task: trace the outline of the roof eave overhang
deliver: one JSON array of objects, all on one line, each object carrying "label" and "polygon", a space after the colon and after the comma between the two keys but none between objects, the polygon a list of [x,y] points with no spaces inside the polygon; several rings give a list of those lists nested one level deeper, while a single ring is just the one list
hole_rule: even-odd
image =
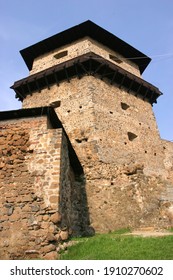
[{"label": "roof eave overhang", "polygon": [[157,87],[153,86],[153,85],[123,69],[117,65],[90,51],[89,53],[82,55],[62,63],[54,66],[35,74],[29,76],[21,80],[15,82],[11,88],[16,92],[16,98],[22,101],[30,94],[37,91],[41,92],[42,89],[46,88],[50,89],[51,86],[55,84],[59,85],[60,81],[61,82],[67,79],[69,83],[71,78],[77,77],[80,78],[86,75],[91,75],[106,81],[113,85],[126,89],[128,93],[132,93],[139,97],[143,98],[152,104],[157,102],[157,98],[162,94]]}]

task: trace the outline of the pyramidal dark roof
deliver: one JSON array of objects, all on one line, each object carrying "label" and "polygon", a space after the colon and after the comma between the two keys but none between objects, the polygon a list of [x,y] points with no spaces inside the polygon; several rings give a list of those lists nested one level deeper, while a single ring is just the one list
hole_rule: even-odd
[{"label": "pyramidal dark roof", "polygon": [[89,20],[70,28],[57,34],[50,37],[39,42],[20,51],[21,54],[29,70],[32,70],[33,60],[41,55],[51,51],[64,45],[69,44],[77,40],[87,36],[93,39],[115,51],[119,53],[123,56],[130,59],[138,66],[141,73],[142,74],[146,67],[147,67],[151,60],[150,58],[133,47],[125,42],[106,30],[91,21]]}]

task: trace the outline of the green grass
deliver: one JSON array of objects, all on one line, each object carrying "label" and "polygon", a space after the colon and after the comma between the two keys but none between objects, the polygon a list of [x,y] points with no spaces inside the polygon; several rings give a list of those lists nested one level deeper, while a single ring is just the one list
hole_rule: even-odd
[{"label": "green grass", "polygon": [[77,239],[78,243],[68,248],[67,252],[61,253],[61,259],[64,260],[173,260],[173,236],[155,237],[146,237],[124,236],[116,232],[114,233],[94,235],[94,237],[86,238],[81,238]]}]

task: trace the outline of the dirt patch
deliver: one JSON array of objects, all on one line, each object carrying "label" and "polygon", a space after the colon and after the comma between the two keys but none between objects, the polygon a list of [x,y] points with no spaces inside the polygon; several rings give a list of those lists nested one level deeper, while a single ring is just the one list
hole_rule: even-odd
[{"label": "dirt patch", "polygon": [[126,235],[138,236],[147,237],[160,237],[164,236],[173,235],[173,232],[170,232],[166,230],[150,230],[152,231],[148,230],[135,230],[130,233],[123,234]]}]

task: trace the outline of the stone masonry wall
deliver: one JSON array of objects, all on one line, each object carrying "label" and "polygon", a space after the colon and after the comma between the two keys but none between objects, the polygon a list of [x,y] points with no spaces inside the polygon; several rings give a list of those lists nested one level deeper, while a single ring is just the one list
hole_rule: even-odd
[{"label": "stone masonry wall", "polygon": [[[119,66],[133,74],[140,77],[140,72],[137,65],[135,65],[132,61],[128,60],[117,53],[97,42],[92,39],[86,37],[73,43],[73,45],[70,44],[54,50],[52,52],[44,54],[40,56],[34,60],[32,69],[29,74],[34,74],[50,67],[61,63],[68,60],[89,52],[93,52],[101,56],[107,60]],[[53,56],[60,53],[67,50],[68,54],[67,55],[58,59],[57,59]],[[116,60],[112,60],[108,55],[112,55],[119,59],[119,62],[116,62]]]},{"label": "stone masonry wall", "polygon": [[91,225],[97,232],[106,232],[121,228],[131,227],[129,228],[151,227],[156,229],[165,228],[170,228],[173,224],[173,186],[172,182],[163,179],[159,176],[149,176],[144,174],[142,165],[136,163],[119,166],[119,167],[114,164],[107,164],[100,162],[94,165],[94,162],[86,167],[86,190],[88,198],[88,203]]},{"label": "stone masonry wall", "polygon": [[169,171],[170,180],[171,178],[173,179],[171,176],[173,171],[173,142],[168,141],[164,140],[162,140],[162,144],[164,149],[165,158],[164,156],[164,164],[165,168]]},{"label": "stone masonry wall", "polygon": [[1,193],[0,200],[0,259],[13,259],[38,258],[53,259],[57,257],[56,248],[58,243],[64,236],[60,226],[61,219],[59,203],[60,171],[61,151],[62,129],[47,129],[48,123],[46,117],[39,117],[35,118],[31,118],[6,121],[0,121],[0,189]]},{"label": "stone masonry wall", "polygon": [[[64,82],[57,86],[52,86],[50,90],[46,89],[27,97],[23,103],[23,108],[33,107],[36,101],[39,107],[56,101],[60,101],[60,107],[56,111],[73,145],[82,164],[89,162],[92,157],[107,163],[115,162],[119,165],[124,164],[124,157],[127,164],[129,162],[137,161],[144,165],[145,173],[155,173],[167,176],[163,163],[164,153],[164,148],[162,144],[154,115],[150,104],[137,97],[132,94],[128,94],[125,90],[120,89],[92,76],[86,76],[81,79],[72,79],[70,83]],[[134,134],[136,138],[129,140],[129,133]],[[124,104],[127,108],[123,109]]]},{"label": "stone masonry wall", "polygon": [[[91,76],[86,76],[80,79],[73,79],[68,83],[63,81],[59,86],[52,86],[50,90],[45,89],[40,93],[36,93],[31,96],[27,96],[23,104],[24,107],[32,107],[37,99],[39,107],[54,101],[60,101],[60,106],[56,111],[64,127],[84,169],[85,183],[85,189],[88,208],[88,218],[91,227],[98,232],[103,231],[113,230],[117,228],[129,226],[134,227],[151,225],[158,227],[165,227],[172,224],[172,217],[169,221],[172,203],[167,194],[173,189],[173,182],[170,171],[165,167],[166,159],[170,153],[166,154],[165,145],[160,137],[155,118],[150,104],[140,98],[126,92],[123,88],[121,89],[104,81]],[[169,144],[169,151],[173,149]],[[169,158],[169,162],[173,161]]]},{"label": "stone masonry wall", "polygon": [[60,194],[60,211],[62,218],[61,224],[62,228],[68,228],[73,236],[77,236],[90,235],[94,233],[90,225],[87,196],[86,191],[86,183],[84,174],[75,174],[72,169],[70,165],[67,146],[67,140],[63,134],[62,143],[62,150],[61,157],[62,159],[61,164],[60,183],[61,187]]}]

